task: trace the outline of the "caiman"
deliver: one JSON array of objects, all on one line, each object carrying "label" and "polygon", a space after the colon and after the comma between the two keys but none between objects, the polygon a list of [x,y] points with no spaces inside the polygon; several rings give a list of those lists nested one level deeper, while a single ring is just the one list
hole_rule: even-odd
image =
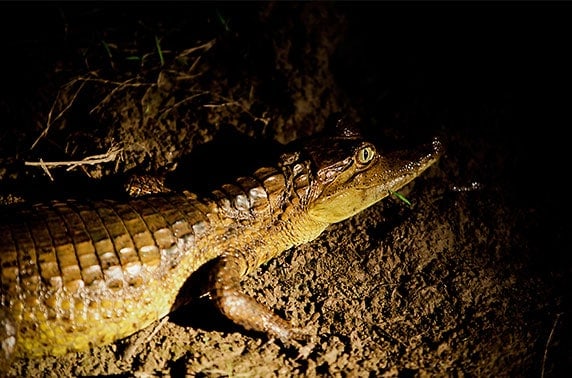
[{"label": "caiman", "polygon": [[81,351],[116,341],[146,327],[175,309],[179,292],[190,275],[206,264],[211,264],[207,276],[209,294],[216,308],[236,324],[287,341],[296,337],[296,330],[286,321],[240,290],[240,279],[285,250],[317,238],[329,225],[346,219],[377,202],[407,184],[435,162],[441,154],[442,146],[438,139],[414,149],[383,153],[362,137],[357,128],[340,118],[333,128],[321,135],[288,144],[274,165],[261,167],[248,176],[223,185],[201,197],[189,192],[156,193],[125,200],[68,200],[18,206],[2,209],[0,216],[0,326],[1,358],[4,364],[18,356],[60,355],[70,351]]}]

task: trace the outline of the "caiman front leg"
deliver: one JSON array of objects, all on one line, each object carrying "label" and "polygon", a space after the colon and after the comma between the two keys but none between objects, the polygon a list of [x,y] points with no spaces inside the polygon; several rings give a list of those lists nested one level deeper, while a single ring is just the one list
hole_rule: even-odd
[{"label": "caiman front leg", "polygon": [[284,342],[291,342],[303,334],[293,327],[286,321],[275,314],[269,309],[241,291],[240,281],[247,271],[248,263],[243,253],[239,252],[222,254],[210,272],[210,295],[216,307],[230,320],[248,330],[258,331],[279,339]]}]

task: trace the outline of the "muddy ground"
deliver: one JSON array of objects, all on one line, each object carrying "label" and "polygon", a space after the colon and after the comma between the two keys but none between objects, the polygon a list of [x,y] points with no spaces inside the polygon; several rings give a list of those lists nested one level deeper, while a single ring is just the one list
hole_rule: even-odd
[{"label": "muddy ground", "polygon": [[[442,160],[402,191],[413,206],[391,198],[327,230],[319,239],[284,253],[244,281],[244,290],[314,336],[302,350],[239,329],[215,313],[207,300],[198,298],[163,321],[114,344],[60,357],[16,360],[9,373],[14,376],[237,376],[375,376],[398,377],[454,376],[497,377],[562,377],[572,368],[570,325],[571,225],[566,177],[569,173],[568,140],[571,61],[566,54],[572,32],[570,5],[509,4],[343,3],[261,3],[241,4],[128,3],[121,5],[50,5],[2,3],[2,84],[0,88],[0,188],[4,202],[75,196],[115,196],[128,176],[138,172],[163,177],[175,187],[200,191],[220,170],[232,175],[260,158],[261,151],[320,130],[330,113],[343,111],[362,123],[368,134],[388,144],[440,136],[448,148]],[[43,169],[23,162],[81,162],[72,169],[62,164],[49,168],[51,180]]]}]

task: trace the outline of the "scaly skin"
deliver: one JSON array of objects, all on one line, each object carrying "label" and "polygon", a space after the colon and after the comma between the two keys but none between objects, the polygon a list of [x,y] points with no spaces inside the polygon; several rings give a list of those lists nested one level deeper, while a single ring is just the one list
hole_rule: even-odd
[{"label": "scaly skin", "polygon": [[58,355],[116,341],[141,329],[175,309],[180,289],[191,274],[214,258],[208,284],[212,300],[222,313],[239,325],[287,341],[297,336],[288,323],[240,291],[240,279],[280,253],[292,247],[315,239],[328,225],[349,218],[407,184],[437,160],[441,153],[441,145],[437,140],[416,150],[381,154],[352,127],[340,120],[332,132],[289,145],[275,166],[259,168],[249,177],[242,177],[213,191],[210,196],[199,198],[191,193],[152,194],[127,201],[68,201],[16,206],[0,214],[0,319],[1,365],[16,356]]}]

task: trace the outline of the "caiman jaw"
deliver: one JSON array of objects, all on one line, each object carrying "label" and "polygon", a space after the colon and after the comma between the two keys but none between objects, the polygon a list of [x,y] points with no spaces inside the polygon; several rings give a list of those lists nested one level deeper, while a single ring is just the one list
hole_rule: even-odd
[{"label": "caiman jaw", "polygon": [[380,154],[376,152],[377,156],[372,159],[368,166],[361,168],[350,165],[344,172],[340,172],[341,179],[335,179],[327,185],[319,196],[309,206],[309,215],[316,220],[328,223],[335,223],[348,218],[386,197],[393,191],[397,191],[417,177],[425,170],[438,160],[444,150],[440,139],[434,138],[432,142],[410,150],[403,150]]}]

